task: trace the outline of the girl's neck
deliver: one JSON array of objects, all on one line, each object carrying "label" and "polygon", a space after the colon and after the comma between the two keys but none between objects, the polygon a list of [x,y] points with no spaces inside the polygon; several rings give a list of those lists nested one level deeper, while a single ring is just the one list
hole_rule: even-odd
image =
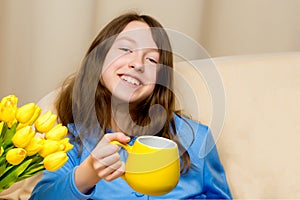
[{"label": "girl's neck", "polygon": [[116,132],[122,132],[120,128],[118,127],[117,123],[113,117],[111,119],[111,123],[109,128],[113,131]]},{"label": "girl's neck", "polygon": [[132,116],[130,111],[132,111],[132,115],[133,114],[143,118],[142,113],[143,112],[140,108],[140,104],[143,102],[136,102],[132,103],[132,102],[117,101],[113,100],[115,101],[111,101],[111,116],[110,127],[112,131],[117,131],[122,132],[129,136],[135,136],[139,135],[144,134],[145,131],[141,130],[143,127],[139,124],[137,122],[135,118],[133,118],[137,116]]},{"label": "girl's neck", "polygon": [[111,120],[110,125],[111,130],[121,132],[125,132],[126,129],[127,131],[128,124],[131,124],[132,122],[132,121],[129,110],[129,103],[120,103],[112,105],[111,110]]}]

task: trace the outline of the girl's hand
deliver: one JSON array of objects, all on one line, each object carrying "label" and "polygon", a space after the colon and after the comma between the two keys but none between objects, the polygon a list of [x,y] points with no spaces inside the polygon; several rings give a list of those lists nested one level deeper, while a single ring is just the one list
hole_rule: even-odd
[{"label": "girl's hand", "polygon": [[93,159],[93,164],[92,162],[93,167],[97,174],[99,178],[104,179],[107,181],[111,181],[119,177],[123,174],[125,169],[124,167],[124,163],[120,160],[120,156],[118,153],[119,149],[117,145],[114,145],[109,142],[114,141],[118,141],[122,143],[126,143],[129,142],[130,138],[120,132],[116,132],[118,133],[108,134],[104,135],[104,136],[98,144],[91,154],[91,156]]},{"label": "girl's hand", "polygon": [[117,151],[119,150],[118,146],[110,143],[112,141],[118,141],[122,143],[126,143],[130,141],[130,138],[124,134],[120,132],[110,134],[105,134],[92,152],[85,161],[81,163],[78,167],[75,172],[75,183],[77,187],[81,192],[85,193],[91,189],[96,183],[102,179],[107,181],[111,181],[119,177],[123,174],[125,169],[125,164],[120,160],[120,156]]}]

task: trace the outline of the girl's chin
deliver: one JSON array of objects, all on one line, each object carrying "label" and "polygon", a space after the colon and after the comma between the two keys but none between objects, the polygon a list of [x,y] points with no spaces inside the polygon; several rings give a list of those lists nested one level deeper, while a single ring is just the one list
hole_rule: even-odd
[{"label": "girl's chin", "polygon": [[126,104],[138,103],[144,100],[145,98],[139,96],[134,94],[129,96],[130,95],[123,95],[125,94],[118,95],[114,94],[112,97],[112,103],[128,103]]},{"label": "girl's chin", "polygon": [[134,103],[137,99],[133,96],[135,95],[127,96],[123,95],[125,94],[121,95],[117,95],[115,93],[112,97],[112,102],[123,103]]}]

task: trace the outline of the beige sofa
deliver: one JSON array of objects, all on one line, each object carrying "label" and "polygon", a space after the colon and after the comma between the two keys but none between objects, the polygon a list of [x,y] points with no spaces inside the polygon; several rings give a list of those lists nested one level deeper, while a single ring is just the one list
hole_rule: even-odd
[{"label": "beige sofa", "polygon": [[[223,113],[212,109],[217,108],[222,109],[219,104],[223,105],[222,95],[217,95],[212,93],[223,93],[217,89],[209,90],[209,81],[202,81],[207,78],[196,76],[195,67],[207,75],[206,68],[217,68],[223,82],[225,97],[225,114],[223,127],[221,133],[213,132],[218,146],[220,157],[227,173],[227,177],[234,198],[239,199],[249,198],[254,199],[278,198],[282,199],[289,198],[300,199],[300,163],[299,159],[300,145],[300,52],[286,52],[273,54],[238,56],[216,58],[212,61],[202,60],[192,61],[192,64],[186,63],[177,66],[177,70],[186,77],[195,92],[186,92],[177,84],[184,111],[193,117],[207,124],[212,124],[215,118],[220,124]],[[189,104],[189,98],[196,95],[198,109]],[[218,97],[221,99],[215,99],[211,97]],[[208,82],[205,86],[204,82]]]},{"label": "beige sofa", "polygon": [[[300,52],[282,52],[282,53],[225,57],[176,63],[175,90],[178,102],[177,106],[182,109],[185,114],[210,126],[218,146],[220,158],[225,168],[234,199],[241,199],[300,198],[300,163],[299,159],[300,143]],[[27,199],[31,189],[39,177],[35,177],[35,180],[25,180],[24,184],[19,183],[13,186],[8,190],[0,194],[0,198],[17,199]],[[39,103],[46,106],[51,100],[52,94]]]}]

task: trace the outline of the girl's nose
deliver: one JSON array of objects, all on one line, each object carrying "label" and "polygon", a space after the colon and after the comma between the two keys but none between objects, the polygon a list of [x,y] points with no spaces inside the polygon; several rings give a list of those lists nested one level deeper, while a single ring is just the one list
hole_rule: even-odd
[{"label": "girl's nose", "polygon": [[136,71],[140,72],[144,72],[144,65],[142,60],[142,56],[136,55],[135,56],[134,55],[132,59],[128,64],[128,65],[130,68],[134,68]]}]

